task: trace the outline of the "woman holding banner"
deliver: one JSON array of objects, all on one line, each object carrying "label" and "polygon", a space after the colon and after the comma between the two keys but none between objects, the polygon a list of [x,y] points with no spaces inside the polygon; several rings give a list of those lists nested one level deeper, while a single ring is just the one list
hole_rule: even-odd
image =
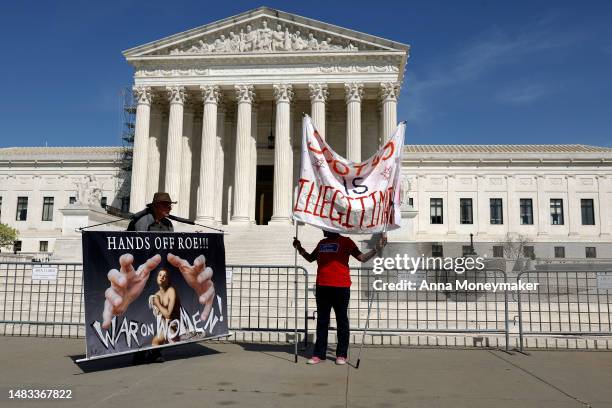
[{"label": "woman holding banner", "polygon": [[349,260],[350,255],[362,262],[366,262],[375,256],[386,244],[386,238],[382,235],[374,249],[364,254],[358,248],[353,240],[334,232],[323,231],[325,238],[319,242],[312,253],[308,253],[302,246],[298,239],[294,238],[293,245],[302,257],[309,262],[317,261],[316,295],[317,318],[316,341],[312,357],[308,360],[308,364],[317,364],[326,359],[328,331],[331,310],[333,307],[336,317],[338,342],[336,352],[336,364],[344,365],[347,361],[349,338],[349,323],[347,311],[349,303],[351,281],[350,277]]}]

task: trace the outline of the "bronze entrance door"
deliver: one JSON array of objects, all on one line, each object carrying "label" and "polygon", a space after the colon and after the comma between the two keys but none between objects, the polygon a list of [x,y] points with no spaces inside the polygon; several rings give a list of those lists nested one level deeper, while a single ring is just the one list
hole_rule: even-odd
[{"label": "bronze entrance door", "polygon": [[273,184],[274,166],[268,165],[257,165],[256,186],[256,211],[255,216],[257,225],[267,225],[272,216],[273,210]]}]

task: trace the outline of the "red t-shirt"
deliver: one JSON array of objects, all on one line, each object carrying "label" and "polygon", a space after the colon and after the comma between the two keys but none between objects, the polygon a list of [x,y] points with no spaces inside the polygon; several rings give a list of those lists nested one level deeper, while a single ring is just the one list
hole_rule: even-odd
[{"label": "red t-shirt", "polygon": [[349,265],[349,257],[358,247],[351,238],[340,236],[337,238],[325,238],[319,242],[316,249],[317,253],[317,262],[318,266],[316,283],[321,286],[346,287],[350,287],[351,283]]}]

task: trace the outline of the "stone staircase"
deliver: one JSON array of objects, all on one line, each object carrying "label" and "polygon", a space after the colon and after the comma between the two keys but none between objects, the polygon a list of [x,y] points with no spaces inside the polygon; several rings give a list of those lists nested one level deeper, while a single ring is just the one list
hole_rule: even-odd
[{"label": "stone staircase", "polygon": [[[228,225],[223,229],[228,233],[225,237],[226,264],[257,265],[293,265],[295,253],[291,243],[296,232],[294,225],[260,225],[238,226]],[[298,237],[306,250],[311,251],[323,237],[320,229],[307,225],[300,225],[298,233]],[[316,273],[316,262],[309,264],[298,254],[298,265],[303,266],[312,274]],[[370,235],[352,236],[352,238],[363,251],[369,239]]]}]

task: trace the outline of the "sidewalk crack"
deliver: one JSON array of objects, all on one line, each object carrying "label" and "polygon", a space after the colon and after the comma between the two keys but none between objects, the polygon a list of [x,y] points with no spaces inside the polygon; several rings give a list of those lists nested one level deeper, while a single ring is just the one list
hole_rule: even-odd
[{"label": "sidewalk crack", "polygon": [[519,370],[534,378],[544,384],[552,388],[571,399],[572,399],[586,407],[592,408],[591,404],[565,391],[564,390],[532,372],[506,359],[490,350],[487,350],[490,354],[505,362]]}]

